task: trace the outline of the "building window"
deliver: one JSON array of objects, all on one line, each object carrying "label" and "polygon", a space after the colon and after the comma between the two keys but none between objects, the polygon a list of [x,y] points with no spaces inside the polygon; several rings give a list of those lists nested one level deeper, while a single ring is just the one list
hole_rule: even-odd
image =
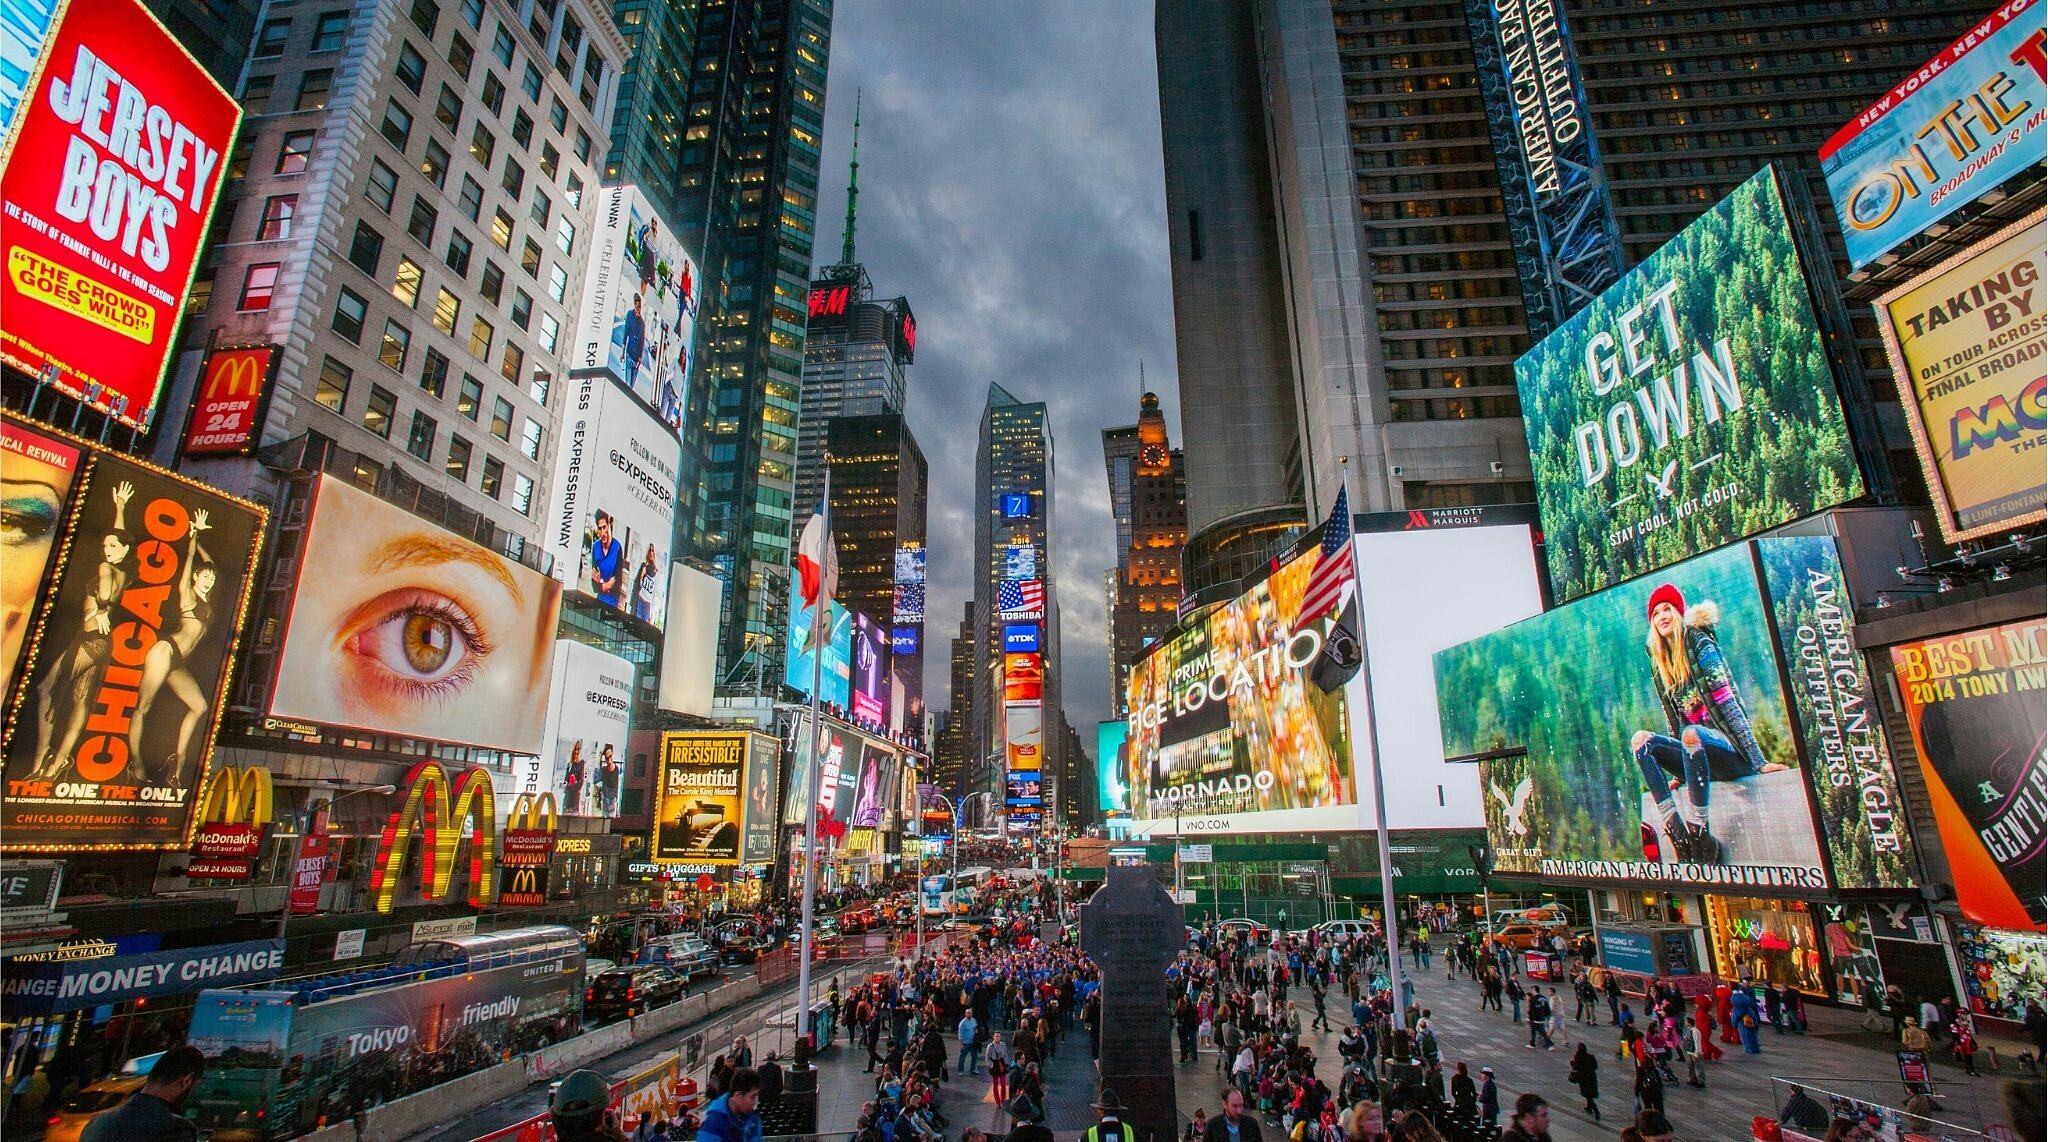
[{"label": "building window", "polygon": [[[511,309],[511,319],[516,326],[523,330],[528,329],[530,325],[533,300],[524,290],[515,289],[513,303]],[[489,269],[496,269],[492,265]]]},{"label": "building window", "polygon": [[413,0],[410,10],[411,21],[424,33],[431,38],[438,26],[439,6],[431,0]]},{"label": "building window", "polygon": [[528,383],[529,397],[542,407],[546,407],[551,387],[551,375],[544,370],[536,369]]},{"label": "building window", "polygon": [[238,300],[237,309],[244,311],[255,311],[266,310],[270,307],[281,263],[272,262],[253,264],[247,267],[243,286]]},{"label": "building window", "polygon": [[472,453],[472,444],[459,436],[452,436],[444,465],[444,469],[449,477],[460,483],[466,483],[468,476]]},{"label": "building window", "polygon": [[[373,159],[365,190],[366,199],[388,214],[392,211],[398,179],[396,173],[380,161]],[[304,169],[304,159],[300,159],[300,169]],[[311,134],[307,132],[309,144]]]},{"label": "building window", "polygon": [[500,495],[505,472],[503,462],[494,457],[486,456],[483,462],[480,490],[495,499]]},{"label": "building window", "polygon": [[432,318],[434,327],[450,337],[454,336],[460,309],[460,302],[456,295],[446,288],[439,288]]},{"label": "building window", "polygon": [[538,460],[542,443],[543,431],[541,425],[531,418],[525,418],[522,424],[521,453],[531,460]]},{"label": "building window", "polygon": [[531,515],[534,481],[524,474],[515,474],[511,502],[514,509],[524,515]]},{"label": "building window", "polygon": [[494,327],[481,316],[473,316],[469,340],[469,350],[478,360],[487,362],[494,337]]},{"label": "building window", "polygon": [[461,0],[460,12],[463,20],[472,28],[480,31],[484,12],[484,0]]},{"label": "building window", "polygon": [[544,176],[551,179],[556,177],[559,160],[559,153],[552,144],[544,141],[542,145],[539,160],[539,167]]},{"label": "building window", "polygon": [[460,35],[452,36],[447,55],[448,61],[457,74],[466,79],[469,77],[474,59],[474,50],[472,45]]},{"label": "building window", "polygon": [[559,321],[550,314],[541,313],[537,338],[543,351],[551,355],[556,352],[559,335]]},{"label": "building window", "polygon": [[360,343],[367,312],[366,300],[345,286],[339,292],[331,324],[332,329],[352,342]]},{"label": "building window", "polygon": [[501,177],[501,188],[516,201],[523,193],[525,174],[520,155],[516,153],[508,153]]},{"label": "building window", "polygon": [[415,95],[420,94],[425,78],[426,61],[420,52],[409,42],[404,42],[401,47],[395,73],[400,81]]},{"label": "building window", "polygon": [[509,444],[511,437],[513,413],[513,406],[502,397],[494,398],[493,414],[490,426],[491,435]]},{"label": "building window", "polygon": [[359,219],[352,238],[347,259],[359,269],[372,276],[376,275],[383,244],[383,237]]},{"label": "building window", "polygon": [[451,229],[445,256],[445,264],[459,276],[465,277],[472,257],[473,243],[458,230]]},{"label": "building window", "polygon": [[473,125],[471,142],[469,148],[472,157],[487,170],[492,164],[495,151],[495,136],[479,122]]},{"label": "building window", "polygon": [[348,13],[344,11],[322,13],[318,18],[310,51],[314,53],[338,51],[342,45],[348,25]]},{"label": "building window", "polygon": [[442,83],[436,103],[435,117],[452,135],[459,134],[459,124],[461,113],[461,97],[453,88]]},{"label": "building window", "polygon": [[290,33],[291,19],[266,20],[260,30],[252,53],[254,58],[261,59],[277,58],[282,55]]},{"label": "building window", "polygon": [[524,243],[520,263],[522,270],[532,277],[537,279],[542,259],[542,251],[538,245],[529,238]]},{"label": "building window", "polygon": [[396,372],[402,372],[406,364],[409,351],[410,330],[395,319],[388,319],[379,350],[379,362]]},{"label": "building window", "polygon": [[578,160],[588,165],[593,144],[591,137],[587,132],[579,128],[576,133],[574,148]]},{"label": "building window", "polygon": [[204,314],[209,309],[214,290],[216,270],[212,268],[202,268],[195,276],[187,296],[182,315],[188,318]]},{"label": "building window", "polygon": [[567,116],[566,107],[559,98],[551,99],[549,114],[551,124],[559,134],[567,131]]},{"label": "building window", "polygon": [[509,251],[513,235],[514,220],[501,209],[495,212],[490,234],[492,242],[502,250]]},{"label": "building window", "polygon": [[445,384],[450,362],[447,357],[432,347],[428,347],[423,354],[423,364],[420,382],[420,388],[437,398],[444,396]]},{"label": "building window", "polygon": [[423,175],[437,188],[444,188],[450,164],[450,155],[437,139],[429,137],[425,144],[420,168]]},{"label": "building window", "polygon": [[254,117],[268,114],[270,101],[275,87],[275,76],[271,74],[250,75],[245,83],[241,102],[246,116]]},{"label": "building window", "polygon": [[328,355],[324,360],[316,385],[315,399],[318,403],[332,411],[339,413],[343,411],[352,378],[352,370]]},{"label": "building window", "polygon": [[460,211],[473,222],[479,222],[483,198],[483,188],[473,179],[466,175],[463,178],[458,201]]},{"label": "building window", "polygon": [[545,194],[537,193],[529,214],[536,225],[544,229],[548,224],[551,213],[551,203]]},{"label": "building window", "polygon": [[422,196],[415,196],[408,224],[408,233],[424,246],[431,247],[433,235],[437,222],[437,210]]},{"label": "building window", "polygon": [[483,391],[481,382],[474,377],[465,374],[459,390],[457,405],[458,413],[475,422],[479,415]]},{"label": "building window", "polygon": [[504,346],[501,362],[501,375],[509,382],[515,385],[519,384],[524,368],[524,352],[518,345],[509,342]]},{"label": "building window", "polygon": [[400,151],[404,151],[409,141],[409,134],[413,124],[413,116],[409,111],[392,100],[387,106],[380,130],[384,138]]},{"label": "building window", "polygon": [[423,461],[430,461],[437,426],[435,421],[424,412],[416,410],[412,417],[406,447],[408,452],[416,458]]},{"label": "building window", "polygon": [[330,92],[333,76],[333,69],[315,69],[303,73],[294,110],[302,111],[324,109]]},{"label": "building window", "polygon": [[403,303],[410,309],[416,307],[423,279],[422,268],[408,257],[401,257],[395,270],[391,290],[392,295]]},{"label": "building window", "polygon": [[315,134],[310,130],[288,132],[284,135],[275,169],[276,174],[291,174],[304,172],[307,168]]},{"label": "building window", "polygon": [[[511,134],[517,144],[523,149],[530,147],[534,123],[531,117],[523,110],[517,110],[514,116],[511,128]],[[529,98],[534,97],[530,93]]]},{"label": "building window", "polygon": [[272,196],[266,198],[257,237],[258,241],[271,241],[288,239],[291,233],[297,198],[297,194]]},{"label": "building window", "polygon": [[493,42],[493,53],[501,65],[509,68],[513,63],[515,43],[507,28],[501,24],[495,34]]},{"label": "building window", "polygon": [[363,417],[363,428],[387,440],[390,436],[396,412],[396,395],[373,384]]},{"label": "building window", "polygon": [[493,304],[500,304],[504,280],[503,271],[493,262],[487,261],[481,276],[480,285],[480,293]]},{"label": "building window", "polygon": [[567,274],[564,268],[559,265],[550,267],[548,292],[550,297],[557,303],[563,303],[565,299],[567,282]]},{"label": "building window", "polygon": [[565,255],[573,255],[576,235],[576,226],[573,218],[566,216],[558,222],[556,230],[555,243],[558,250]]},{"label": "building window", "polygon": [[504,83],[493,73],[488,73],[481,94],[482,101],[494,115],[502,115],[503,102],[507,89]]}]

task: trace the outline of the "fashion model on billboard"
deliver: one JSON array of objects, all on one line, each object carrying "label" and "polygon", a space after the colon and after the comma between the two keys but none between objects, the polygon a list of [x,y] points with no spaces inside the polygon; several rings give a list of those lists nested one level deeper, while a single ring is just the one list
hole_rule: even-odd
[{"label": "fashion model on billboard", "polygon": [[[211,527],[206,509],[196,509],[191,512],[188,554],[178,578],[179,609],[176,628],[150,646],[144,657],[138,701],[129,728],[129,756],[141,764],[150,781],[161,782],[173,781],[189,757],[194,734],[208,713],[209,699],[187,664],[201,638],[205,635],[217,611],[213,596],[219,574],[212,558],[199,543],[200,535]],[[185,710],[180,721],[175,752],[163,758],[149,758],[143,753],[143,733],[156,700],[166,685]]]},{"label": "fashion model on billboard", "polygon": [[[95,685],[108,660],[116,604],[134,575],[129,563],[135,541],[127,530],[126,509],[135,492],[134,484],[124,481],[110,491],[114,510],[112,528],[101,536],[102,563],[96,570],[97,584],[84,601],[82,626],[70,645],[51,660],[55,664],[38,685],[36,769],[29,775],[32,781],[59,777],[67,761],[73,757],[84,730]],[[61,721],[61,735],[52,749],[52,738],[58,736]]]},{"label": "fashion model on billboard", "polygon": [[564,769],[561,813],[565,815],[584,815],[582,800],[586,784],[586,773],[582,740],[576,740],[571,743],[569,756]]},{"label": "fashion model on billboard", "polygon": [[590,580],[591,590],[599,602],[616,609],[621,608],[623,571],[625,563],[622,543],[614,534],[614,516],[600,508],[594,515],[594,536],[591,543],[591,563]]},{"label": "fashion model on billboard", "polygon": [[[1669,733],[1640,730],[1632,737],[1633,754],[1679,860],[1694,863],[1724,863],[1723,847],[1711,832],[1709,814],[1710,782],[1738,779],[1789,768],[1766,760],[1714,632],[1720,616],[1718,605],[1704,600],[1689,609],[1679,588],[1667,581],[1649,597],[1647,647]],[[1677,806],[1676,793],[1682,787],[1688,792],[1683,818]]]},{"label": "fashion model on billboard", "polygon": [[645,621],[652,621],[655,606],[660,600],[664,585],[661,571],[658,565],[656,546],[650,542],[647,547],[645,556],[636,573],[633,593],[635,617]]}]

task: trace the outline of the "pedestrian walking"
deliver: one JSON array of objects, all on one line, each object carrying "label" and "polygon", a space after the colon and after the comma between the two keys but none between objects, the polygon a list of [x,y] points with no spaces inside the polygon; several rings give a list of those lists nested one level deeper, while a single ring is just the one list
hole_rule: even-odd
[{"label": "pedestrian walking", "polygon": [[1602,1119],[1598,1103],[1599,1092],[1597,1059],[1583,1041],[1578,1046],[1570,1066],[1569,1081],[1578,1088],[1585,1101],[1585,1109],[1598,1122]]},{"label": "pedestrian walking", "polygon": [[1481,1068],[1481,1076],[1479,1092],[1481,1119],[1484,1130],[1490,1135],[1496,1127],[1500,1110],[1498,1091],[1493,1068],[1487,1066]]}]

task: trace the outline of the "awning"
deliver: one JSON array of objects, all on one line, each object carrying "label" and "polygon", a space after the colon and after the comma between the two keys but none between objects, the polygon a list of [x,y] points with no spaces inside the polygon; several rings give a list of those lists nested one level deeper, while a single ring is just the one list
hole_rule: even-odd
[{"label": "awning", "polygon": [[0,981],[0,1003],[9,1017],[57,1013],[148,997],[185,994],[272,978],[277,975],[284,962],[284,940],[268,939],[75,961],[9,963],[4,981]]}]

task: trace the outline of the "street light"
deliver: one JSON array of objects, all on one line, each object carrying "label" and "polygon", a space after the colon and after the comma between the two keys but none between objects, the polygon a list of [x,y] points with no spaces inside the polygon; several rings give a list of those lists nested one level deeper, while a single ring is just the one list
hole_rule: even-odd
[{"label": "street light", "polygon": [[[947,806],[954,823],[952,866],[952,892],[957,895],[959,864],[959,855],[965,805],[976,797],[991,796],[986,790],[963,796],[958,802],[941,792],[933,790],[926,796]],[[920,846],[915,904],[917,911],[917,944],[920,957],[925,941],[924,872],[924,848]]]},{"label": "street light", "polygon": [[[389,794],[395,792],[397,788],[394,784],[382,784],[355,789],[329,799],[326,806],[326,811],[331,814],[334,806],[351,797],[363,794]],[[291,886],[288,876],[287,894],[281,903],[277,937],[280,941],[286,938],[286,929],[291,913]],[[312,829],[313,823],[309,821],[308,828]]]}]

